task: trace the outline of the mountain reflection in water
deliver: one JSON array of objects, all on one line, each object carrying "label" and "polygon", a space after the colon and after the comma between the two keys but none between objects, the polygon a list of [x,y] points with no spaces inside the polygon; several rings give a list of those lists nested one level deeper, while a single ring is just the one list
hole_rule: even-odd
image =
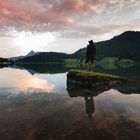
[{"label": "mountain reflection in water", "polygon": [[[48,73],[30,75],[29,73],[24,70],[20,70],[7,68],[2,68],[4,69],[0,69],[0,140],[140,140],[140,98],[139,91],[135,92],[128,87],[124,87],[119,89],[119,91],[115,89],[99,90],[77,89],[71,89],[66,86],[66,73],[56,74],[46,74]],[[36,84],[26,84],[33,78],[37,79]],[[25,78],[28,82],[23,82]],[[23,83],[24,88],[20,87]]]}]

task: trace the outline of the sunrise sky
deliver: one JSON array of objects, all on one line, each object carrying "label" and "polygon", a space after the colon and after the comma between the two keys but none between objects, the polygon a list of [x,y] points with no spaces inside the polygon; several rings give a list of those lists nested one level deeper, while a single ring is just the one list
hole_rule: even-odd
[{"label": "sunrise sky", "polygon": [[115,35],[117,35],[125,31],[130,30],[140,31],[140,0],[0,0],[0,57],[8,57],[27,54],[30,50],[39,51],[54,51],[61,52],[72,53],[80,48],[85,47],[88,42],[88,40],[92,39],[96,42],[112,38]]}]

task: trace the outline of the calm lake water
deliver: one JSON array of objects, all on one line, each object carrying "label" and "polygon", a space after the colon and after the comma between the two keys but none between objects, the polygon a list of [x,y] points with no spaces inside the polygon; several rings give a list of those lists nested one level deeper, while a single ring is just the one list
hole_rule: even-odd
[{"label": "calm lake water", "polygon": [[[106,91],[96,91],[94,90],[90,91],[86,89],[80,90],[81,89],[71,90],[67,89],[66,79],[67,69],[60,72],[56,73],[56,68],[54,73],[50,73],[46,72],[46,68],[44,68],[44,71],[35,71],[30,69],[26,70],[21,67],[10,68],[1,68],[0,71],[0,140],[140,140],[140,92],[132,92],[136,90],[129,91],[129,95],[127,92],[121,92],[116,89],[110,89]],[[140,80],[137,78],[136,77],[137,83]],[[133,78],[138,76],[134,76]],[[125,87],[126,89],[129,87]]]}]

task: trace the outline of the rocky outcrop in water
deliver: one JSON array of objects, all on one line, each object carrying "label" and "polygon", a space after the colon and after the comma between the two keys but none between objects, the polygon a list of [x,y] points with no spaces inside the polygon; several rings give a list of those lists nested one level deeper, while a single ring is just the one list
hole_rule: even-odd
[{"label": "rocky outcrop in water", "polygon": [[117,76],[101,73],[94,72],[90,72],[79,70],[72,70],[68,72],[67,77],[67,86],[69,87],[73,87],[90,88],[99,89],[107,87],[107,88],[110,87],[122,84],[127,83],[128,80],[125,78]]}]

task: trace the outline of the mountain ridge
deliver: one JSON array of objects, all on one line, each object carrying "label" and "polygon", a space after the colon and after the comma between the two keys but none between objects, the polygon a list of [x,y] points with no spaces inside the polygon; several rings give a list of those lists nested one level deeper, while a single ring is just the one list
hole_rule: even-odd
[{"label": "mountain ridge", "polygon": [[[135,60],[139,60],[140,58],[140,32],[138,31],[127,31],[119,35],[112,38],[112,39],[95,43],[97,51],[96,59],[103,59],[105,57],[115,57],[131,59]],[[84,59],[85,57],[86,48],[82,48],[78,50],[72,55],[76,58],[76,57],[80,59]]]},{"label": "mountain ridge", "polygon": [[32,50],[26,55],[21,56],[17,56],[8,58],[9,60],[16,61],[20,59],[23,59],[28,57],[33,56],[39,53],[40,52],[36,52]]},{"label": "mountain ridge", "polygon": [[[96,58],[96,60],[100,60],[106,57],[116,57],[121,58],[130,59],[134,60],[139,61],[140,57],[140,31],[127,31],[123,33],[112,38],[108,40],[102,41],[95,43],[97,51]],[[17,62],[36,62],[34,63],[43,62],[41,63],[48,62],[61,62],[65,59],[78,59],[85,60],[86,48],[81,48],[72,54],[68,54],[59,52],[34,52],[33,50],[28,53],[28,54],[24,56],[20,56],[8,58],[8,60],[11,60]],[[5,60],[6,62],[6,59]]]}]

